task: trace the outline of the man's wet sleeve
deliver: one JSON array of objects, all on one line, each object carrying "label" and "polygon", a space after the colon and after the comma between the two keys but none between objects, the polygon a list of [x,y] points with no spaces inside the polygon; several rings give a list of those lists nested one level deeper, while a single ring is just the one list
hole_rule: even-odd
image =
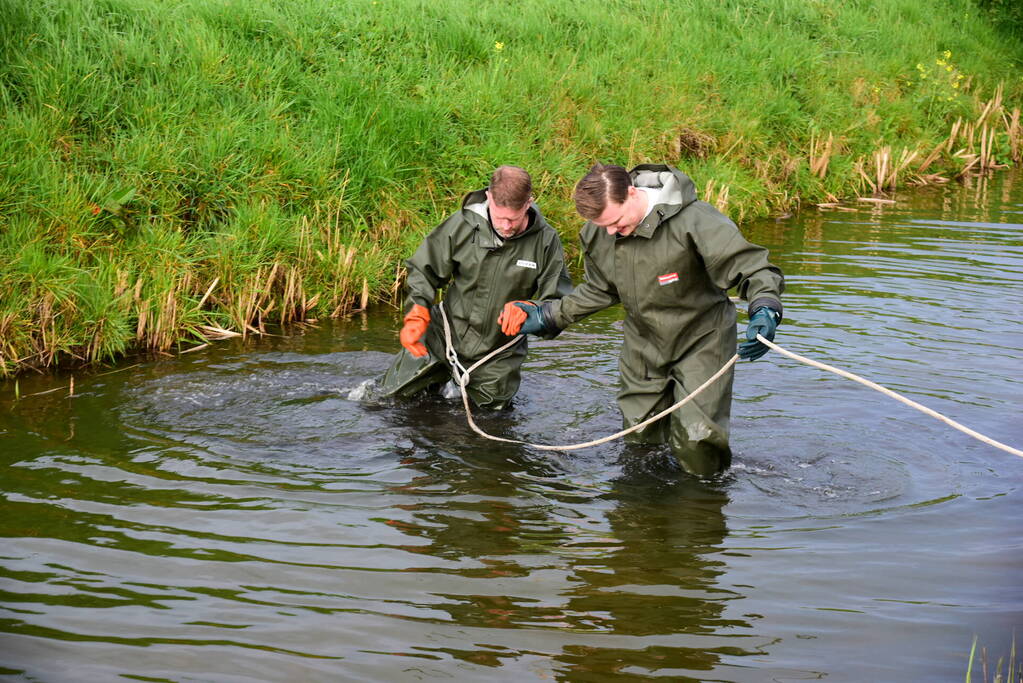
[{"label": "man's wet sleeve", "polygon": [[539,300],[559,299],[568,294],[574,289],[566,267],[563,248],[559,238],[554,236],[545,247],[541,273],[538,279],[537,286],[533,298]]},{"label": "man's wet sleeve", "polygon": [[715,284],[725,290],[735,287],[740,297],[750,303],[750,312],[762,306],[768,306],[782,313],[781,295],[784,289],[784,278],[780,269],[769,261],[768,249],[745,240],[736,225],[722,215],[716,225],[710,226],[705,222],[692,233],[710,276]]},{"label": "man's wet sleeve", "polygon": [[548,311],[550,316],[559,329],[563,329],[569,325],[590,315],[618,303],[620,299],[615,285],[607,278],[588,248],[584,258],[584,280],[571,293],[560,299],[552,302]]}]

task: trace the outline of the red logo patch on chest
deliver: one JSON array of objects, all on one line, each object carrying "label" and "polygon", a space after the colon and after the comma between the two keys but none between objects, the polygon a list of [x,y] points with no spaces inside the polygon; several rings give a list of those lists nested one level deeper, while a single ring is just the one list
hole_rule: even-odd
[{"label": "red logo patch on chest", "polygon": [[663,286],[679,281],[679,277],[677,272],[673,272],[658,276],[658,281],[659,285]]}]

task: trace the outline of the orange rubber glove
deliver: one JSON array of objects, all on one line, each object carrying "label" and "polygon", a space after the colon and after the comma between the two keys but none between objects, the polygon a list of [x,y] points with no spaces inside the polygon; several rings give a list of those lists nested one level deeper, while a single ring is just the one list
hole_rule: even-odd
[{"label": "orange rubber glove", "polygon": [[399,335],[400,344],[413,356],[419,358],[427,356],[428,352],[426,346],[419,341],[425,333],[430,322],[430,313],[428,308],[415,303],[404,319],[404,325]]},{"label": "orange rubber glove", "polygon": [[503,333],[508,336],[515,336],[519,331],[523,323],[527,318],[527,313],[519,307],[515,305],[516,303],[531,304],[526,301],[512,301],[506,303],[497,321],[501,328]]}]

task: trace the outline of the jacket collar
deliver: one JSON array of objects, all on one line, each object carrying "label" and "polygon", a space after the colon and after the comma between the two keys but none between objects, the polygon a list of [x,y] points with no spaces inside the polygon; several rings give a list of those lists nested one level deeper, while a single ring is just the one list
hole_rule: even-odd
[{"label": "jacket collar", "polygon": [[632,235],[648,239],[652,237],[658,225],[678,213],[696,200],[695,186],[689,177],[674,167],[661,164],[641,164],[629,172],[635,187],[653,187],[659,190],[658,202],[633,231]]}]

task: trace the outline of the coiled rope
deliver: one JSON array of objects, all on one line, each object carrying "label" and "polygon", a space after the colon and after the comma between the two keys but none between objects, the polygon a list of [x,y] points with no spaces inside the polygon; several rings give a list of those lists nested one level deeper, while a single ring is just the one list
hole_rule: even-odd
[{"label": "coiled rope", "polygon": [[[498,354],[516,344],[524,335],[519,335],[466,368],[461,363],[453,346],[450,327],[442,301],[439,305],[443,324],[447,359],[451,365],[454,377],[459,387],[468,423],[477,434],[491,440],[525,445],[538,450],[569,451],[595,446],[620,438],[661,419],[690,401],[723,375],[738,361],[738,355],[734,355],[711,377],[687,396],[668,408],[633,426],[602,438],[587,442],[567,445],[544,445],[490,435],[477,426],[473,418],[466,389],[472,371]],[[810,359],[782,348],[761,335],[757,335],[757,339],[771,349],[800,362],[841,376],[876,390],[945,423],[954,428],[982,442],[1009,453],[1023,457],[1023,451],[994,440],[896,392],[876,383],[839,368]]]}]

